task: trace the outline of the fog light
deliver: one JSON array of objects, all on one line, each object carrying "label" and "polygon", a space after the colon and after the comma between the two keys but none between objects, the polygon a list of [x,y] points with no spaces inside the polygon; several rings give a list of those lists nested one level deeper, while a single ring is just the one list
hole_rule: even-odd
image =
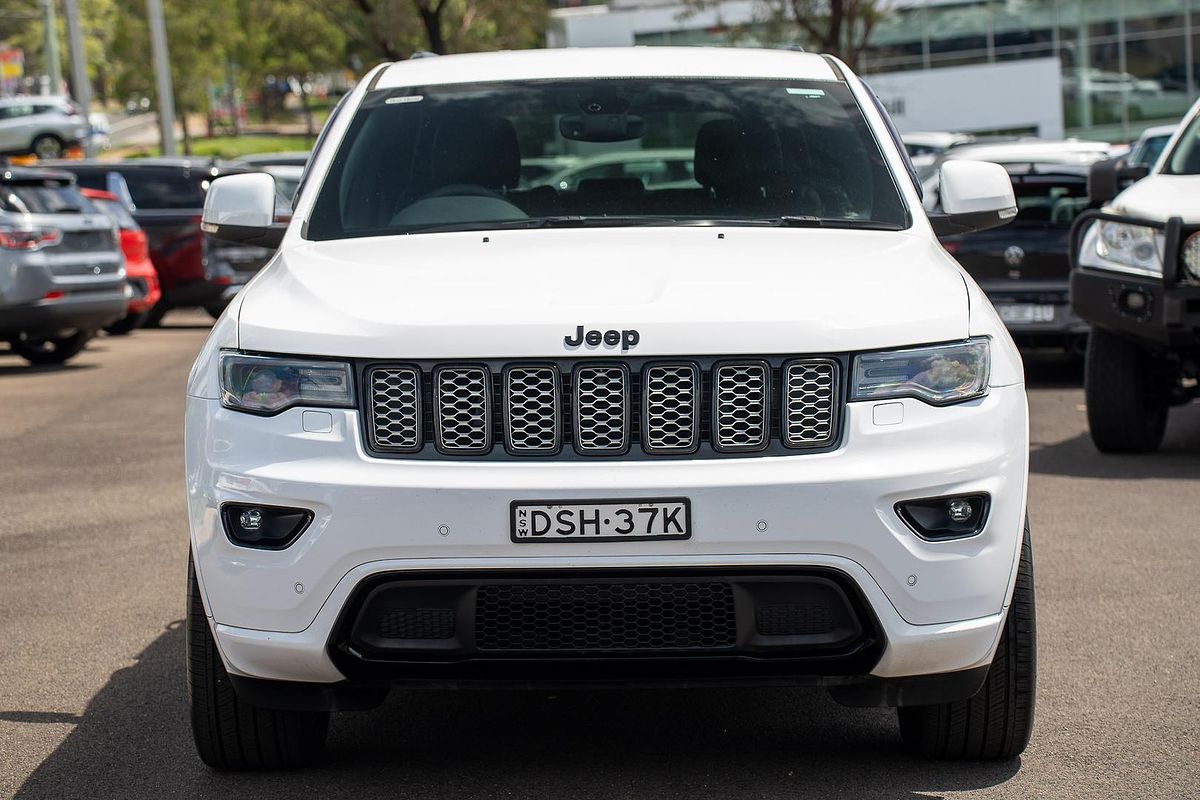
[{"label": "fog light", "polygon": [[1149,317],[1151,310],[1151,296],[1139,289],[1122,288],[1116,296],[1116,303],[1118,311],[1123,314],[1138,319],[1145,319]]},{"label": "fog light", "polygon": [[239,504],[225,504],[220,508],[223,526],[230,541],[239,546],[276,550],[286,548],[294,542],[313,520],[313,513],[306,509]]},{"label": "fog light", "polygon": [[912,500],[896,504],[895,509],[898,516],[920,537],[930,540],[944,540],[961,538],[978,534],[985,526],[990,497],[984,493],[958,496]]},{"label": "fog light", "polygon": [[257,531],[260,529],[262,522],[262,510],[257,508],[252,508],[242,512],[239,518],[239,526],[241,530],[246,532]]},{"label": "fog light", "polygon": [[973,507],[969,501],[961,498],[952,500],[947,504],[947,512],[951,521],[958,523],[968,522],[972,517],[974,512]]}]

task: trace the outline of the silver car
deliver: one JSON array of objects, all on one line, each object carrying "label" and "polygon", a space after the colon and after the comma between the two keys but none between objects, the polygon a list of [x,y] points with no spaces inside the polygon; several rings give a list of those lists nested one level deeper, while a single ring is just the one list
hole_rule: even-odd
[{"label": "silver car", "polygon": [[90,125],[78,106],[68,98],[59,96],[25,96],[0,99],[0,153],[13,154],[32,153],[42,159],[60,158],[67,148],[86,139],[90,131]]},{"label": "silver car", "polygon": [[60,364],[79,353],[97,330],[123,316],[129,299],[123,257],[112,221],[82,196],[69,173],[38,169],[7,168],[0,173],[0,340],[7,339],[18,354],[36,364]]}]

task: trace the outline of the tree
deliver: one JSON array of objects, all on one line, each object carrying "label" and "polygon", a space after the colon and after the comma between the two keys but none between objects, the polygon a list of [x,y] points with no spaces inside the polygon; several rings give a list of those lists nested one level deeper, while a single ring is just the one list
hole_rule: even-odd
[{"label": "tree", "polygon": [[338,14],[341,24],[351,23],[353,34],[351,49],[358,51],[367,62],[380,59],[398,60],[421,50],[437,53],[467,52],[483,50],[528,48],[542,44],[548,8],[545,0],[340,0],[340,5],[326,1],[331,14]]},{"label": "tree", "polygon": [[[810,48],[839,57],[852,69],[857,69],[860,53],[867,45],[876,26],[887,10],[888,0],[759,0],[755,15],[755,38],[764,44],[800,43]],[[692,10],[719,8],[719,0],[685,0]],[[745,29],[736,29],[730,32],[733,37],[746,37]]]},{"label": "tree", "polygon": [[346,38],[340,28],[314,20],[310,8],[299,3],[276,0],[250,0],[243,26],[244,37],[239,63],[243,71],[259,82],[264,75],[273,75],[295,79],[309,137],[315,137],[315,125],[309,102],[308,81],[312,74],[329,71],[345,64]]}]

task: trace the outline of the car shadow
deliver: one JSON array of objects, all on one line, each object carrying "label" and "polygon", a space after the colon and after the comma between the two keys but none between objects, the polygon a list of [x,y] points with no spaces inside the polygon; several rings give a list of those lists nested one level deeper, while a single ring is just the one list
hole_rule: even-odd
[{"label": "car shadow", "polygon": [[[90,702],[75,728],[20,787],[16,798],[106,797],[193,797],[402,796],[444,800],[503,796],[590,797],[814,796],[863,800],[923,797],[999,785],[1017,774],[1021,761],[975,764],[940,763],[913,758],[900,749],[894,713],[886,709],[848,709],[835,705],[822,690],[781,689],[577,690],[562,692],[411,690],[394,692],[384,706],[371,712],[333,715],[327,756],[321,765],[287,774],[221,774],[207,769],[195,755],[187,720],[182,627],[176,622],[141,653],[134,665],[116,672]],[[31,722],[64,720],[30,711],[4,711],[0,718]]]},{"label": "car shadow", "polygon": [[1099,452],[1086,432],[1061,442],[1032,449],[1030,453],[1030,472],[1038,474],[1090,478],[1130,480],[1161,479],[1200,480],[1200,403],[1187,406],[1175,408],[1170,412],[1167,432],[1161,447],[1157,452],[1144,454],[1107,454]]},{"label": "car shadow", "polygon": [[96,369],[98,365],[87,363],[75,363],[69,362],[65,364],[53,365],[35,365],[27,362],[15,353],[0,351],[0,358],[11,356],[14,360],[10,363],[0,363],[0,377],[41,374],[46,373],[64,373],[81,372]]}]

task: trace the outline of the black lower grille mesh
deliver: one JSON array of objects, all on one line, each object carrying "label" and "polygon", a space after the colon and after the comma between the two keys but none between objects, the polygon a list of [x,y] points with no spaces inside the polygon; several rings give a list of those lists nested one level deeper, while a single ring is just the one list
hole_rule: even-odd
[{"label": "black lower grille mesh", "polygon": [[824,634],[834,629],[834,611],[828,604],[820,602],[774,604],[759,606],[756,619],[758,632],[764,635],[788,635],[792,636]]},{"label": "black lower grille mesh", "polygon": [[454,634],[454,615],[452,609],[403,608],[386,611],[379,616],[378,631],[379,636],[386,639],[450,639]]},{"label": "black lower grille mesh", "polygon": [[591,583],[482,585],[477,589],[475,638],[477,649],[493,651],[649,651],[730,648],[736,643],[736,626],[733,596],[730,584],[717,582],[671,582],[663,583]]}]

